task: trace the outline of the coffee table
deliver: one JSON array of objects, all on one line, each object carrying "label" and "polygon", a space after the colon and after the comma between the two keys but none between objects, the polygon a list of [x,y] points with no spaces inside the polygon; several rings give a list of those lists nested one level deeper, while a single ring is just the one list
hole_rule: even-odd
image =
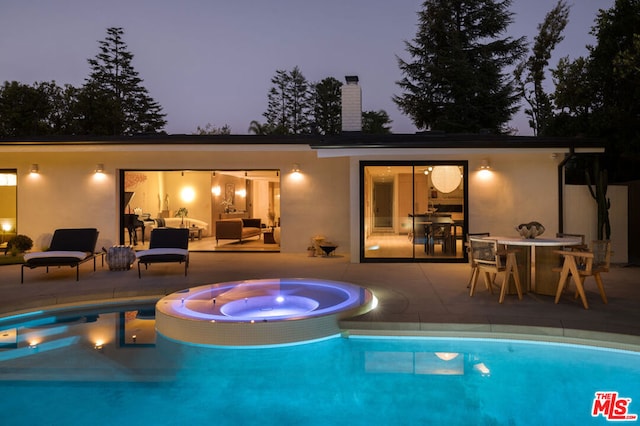
[{"label": "coffee table", "polygon": [[202,237],[203,228],[194,226],[188,228],[189,230],[189,237],[191,241],[193,241],[196,237],[199,241]]}]

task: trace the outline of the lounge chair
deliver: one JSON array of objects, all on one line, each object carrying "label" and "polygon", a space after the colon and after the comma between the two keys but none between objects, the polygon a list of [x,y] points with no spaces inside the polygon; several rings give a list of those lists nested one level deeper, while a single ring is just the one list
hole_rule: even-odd
[{"label": "lounge chair", "polygon": [[185,275],[186,277],[189,261],[188,243],[189,241],[189,230],[186,228],[157,228],[152,230],[150,237],[149,249],[136,252],[138,260],[138,270],[139,278],[141,278],[141,271],[140,264],[145,264],[145,269],[147,269],[149,264],[154,263],[165,263],[176,262],[185,264]]},{"label": "lounge chair", "polygon": [[45,251],[29,253],[25,254],[24,258],[25,262],[22,266],[21,271],[21,283],[24,283],[24,268],[32,269],[40,267],[46,267],[47,273],[49,267],[58,266],[68,266],[76,268],[76,281],[79,281],[79,265],[92,259],[94,264],[94,272],[96,269],[96,256],[95,249],[99,232],[96,228],[78,228],[76,229],[58,229],[54,232],[49,249]]}]

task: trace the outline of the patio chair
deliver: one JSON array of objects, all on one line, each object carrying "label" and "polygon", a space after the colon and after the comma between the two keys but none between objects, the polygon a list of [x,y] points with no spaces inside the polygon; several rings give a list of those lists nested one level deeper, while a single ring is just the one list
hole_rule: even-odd
[{"label": "patio chair", "polygon": [[493,294],[492,286],[495,276],[500,272],[504,272],[504,278],[501,285],[499,303],[503,303],[506,292],[511,276],[513,276],[519,300],[522,300],[522,289],[519,276],[515,251],[509,251],[503,252],[499,250],[497,241],[493,240],[473,237],[469,237],[469,241],[471,249],[472,262],[474,262],[478,270],[471,283],[470,296],[473,296],[478,277],[482,271],[485,284],[491,294]]},{"label": "patio chair", "polygon": [[67,266],[76,268],[76,281],[79,281],[79,265],[93,259],[93,269],[96,270],[96,256],[95,249],[99,232],[96,228],[73,228],[71,229],[59,229],[55,230],[48,250],[40,252],[27,253],[24,257],[25,262],[22,266],[21,271],[21,283],[24,283],[24,268],[32,269],[40,267],[45,267],[48,274],[49,267],[58,266]]},{"label": "patio chair", "polygon": [[189,261],[188,242],[189,244],[189,228],[157,228],[152,230],[150,236],[149,249],[140,251],[135,254],[138,259],[138,274],[141,279],[141,264],[145,265],[146,270],[149,264],[156,263],[184,263],[184,272],[187,277]]},{"label": "patio chair", "polygon": [[563,250],[584,250],[588,249],[588,245],[585,242],[585,234],[559,233],[555,233],[557,238],[571,238],[580,239],[580,245],[568,245],[563,248]]},{"label": "patio chair", "polygon": [[592,242],[589,251],[577,251],[561,250],[555,252],[562,255],[564,260],[559,279],[555,302],[557,304],[567,283],[570,275],[572,277],[576,287],[576,299],[579,295],[585,309],[589,309],[584,288],[584,282],[587,277],[593,276],[598,287],[603,302],[607,305],[608,301],[600,274],[609,271],[611,252],[611,242],[608,240],[597,240]]},{"label": "patio chair", "polygon": [[471,253],[471,248],[470,239],[471,237],[480,238],[491,236],[489,232],[483,232],[481,233],[471,233],[467,234],[466,243],[466,250],[468,255],[468,259],[471,269],[471,274],[466,288],[470,288],[472,282],[478,273],[479,271],[477,267],[477,264],[473,261],[473,257]]}]

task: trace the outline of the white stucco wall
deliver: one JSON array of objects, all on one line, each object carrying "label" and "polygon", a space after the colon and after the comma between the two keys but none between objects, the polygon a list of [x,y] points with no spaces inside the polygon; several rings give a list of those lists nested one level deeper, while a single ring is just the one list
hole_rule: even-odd
[{"label": "white stucco wall", "polygon": [[[304,252],[313,236],[322,235],[346,249],[349,245],[349,213],[348,160],[344,158],[317,159],[315,152],[305,145],[254,147],[250,152],[247,147],[186,145],[163,147],[156,146],[80,147],[22,147],[14,152],[3,152],[0,161],[0,168],[18,169],[18,232],[30,236],[35,242],[35,248],[45,248],[55,228],[84,227],[96,227],[101,231],[97,248],[118,244],[118,173],[119,169],[138,170],[212,170],[277,169],[281,171],[281,252]],[[105,174],[100,180],[94,172],[97,162],[105,165]],[[300,179],[294,179],[291,172],[294,162],[300,165]],[[32,176],[28,173],[32,163],[39,164],[40,174]]]},{"label": "white stucco wall", "polygon": [[[558,204],[557,165],[562,155],[554,156],[552,151],[493,150],[370,150],[365,154],[348,150],[316,151],[304,145],[173,145],[66,146],[21,146],[14,149],[4,147],[0,160],[0,168],[18,169],[18,232],[33,237],[37,248],[43,248],[55,229],[66,227],[97,227],[100,231],[99,247],[108,247],[118,243],[118,170],[215,170],[276,169],[281,171],[281,252],[303,253],[313,236],[322,235],[350,253],[352,262],[359,261],[360,225],[359,165],[361,161],[468,161],[469,211],[469,232],[488,231],[495,235],[515,235],[514,227],[521,223],[536,220],[546,227],[546,235],[553,236],[558,230]],[[564,232],[585,233],[589,241],[595,233],[595,205],[585,188],[566,187]],[[615,261],[624,263],[627,255],[626,188],[611,186],[609,190]],[[485,158],[490,161],[491,171],[487,177],[481,176],[480,165]],[[97,163],[104,163],[106,174],[100,179],[93,173]],[[34,176],[28,174],[32,163],[39,164],[41,174]],[[297,178],[291,172],[294,162],[299,165],[301,172]],[[207,201],[193,209],[194,216],[200,208],[207,211]],[[147,199],[152,204],[158,201]]]}]

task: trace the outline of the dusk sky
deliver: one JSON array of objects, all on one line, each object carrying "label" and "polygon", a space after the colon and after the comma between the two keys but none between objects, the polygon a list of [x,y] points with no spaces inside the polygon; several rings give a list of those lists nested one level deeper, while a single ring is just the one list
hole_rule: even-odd
[{"label": "dusk sky", "polygon": [[[168,123],[165,129],[169,134],[190,134],[209,123],[217,127],[229,125],[233,134],[246,134],[251,120],[263,122],[271,80],[277,69],[290,70],[297,65],[309,82],[317,82],[327,77],[334,77],[344,82],[344,75],[358,75],[363,94],[363,110],[385,110],[393,121],[393,133],[412,133],[416,131],[409,118],[401,114],[392,100],[392,95],[401,93],[396,83],[401,77],[396,58],[409,59],[403,41],[414,39],[417,27],[417,14],[423,2],[419,0],[242,0],[229,1],[203,0],[0,0],[0,82],[15,80],[25,84],[54,80],[60,85],[69,84],[80,87],[89,73],[88,59],[97,56],[99,41],[105,39],[107,27],[123,27],[125,44],[134,55],[133,65],[153,98],[163,107]],[[568,55],[573,59],[587,54],[586,45],[596,42],[589,33],[599,9],[613,7],[614,0],[571,0],[572,7],[563,43],[556,49],[551,64],[554,68],[559,58]],[[511,9],[516,15],[508,33],[515,37],[526,36],[531,43],[547,12],[555,6],[557,0],[514,0]],[[523,113],[519,113],[510,125],[517,128],[519,136],[532,134]]]}]

